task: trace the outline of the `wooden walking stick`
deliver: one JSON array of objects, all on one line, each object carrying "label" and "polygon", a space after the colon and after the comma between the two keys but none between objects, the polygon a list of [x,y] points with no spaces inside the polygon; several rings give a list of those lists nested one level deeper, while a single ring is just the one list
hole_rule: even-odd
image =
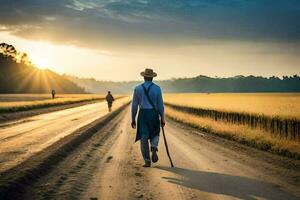
[{"label": "wooden walking stick", "polygon": [[165,134],[164,127],[162,127],[163,136],[166,149],[167,154],[172,168],[173,167],[174,167],[171,157],[169,151],[167,142]]}]

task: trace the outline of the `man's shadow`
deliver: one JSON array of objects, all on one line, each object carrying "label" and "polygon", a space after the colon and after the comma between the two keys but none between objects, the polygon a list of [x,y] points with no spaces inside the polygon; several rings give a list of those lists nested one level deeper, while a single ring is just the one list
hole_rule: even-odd
[{"label": "man's shadow", "polygon": [[212,172],[198,171],[188,169],[178,168],[173,168],[158,166],[158,169],[167,171],[171,172],[180,176],[182,178],[165,177],[161,177],[171,183],[183,186],[189,188],[194,189],[205,192],[217,194],[221,194],[247,200],[254,200],[258,197],[270,200],[299,200],[299,198],[282,190],[278,187],[269,183],[245,177],[228,175],[224,174],[216,173]]}]

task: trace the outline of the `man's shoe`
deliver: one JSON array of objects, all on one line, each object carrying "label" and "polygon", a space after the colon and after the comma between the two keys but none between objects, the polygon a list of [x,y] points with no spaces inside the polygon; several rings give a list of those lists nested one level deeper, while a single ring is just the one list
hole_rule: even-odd
[{"label": "man's shoe", "polygon": [[156,147],[151,147],[152,157],[153,158],[151,158],[153,163],[156,163],[158,161],[158,157],[157,152],[158,151]]},{"label": "man's shoe", "polygon": [[143,167],[151,167],[151,163],[149,162],[148,162],[144,164]]}]

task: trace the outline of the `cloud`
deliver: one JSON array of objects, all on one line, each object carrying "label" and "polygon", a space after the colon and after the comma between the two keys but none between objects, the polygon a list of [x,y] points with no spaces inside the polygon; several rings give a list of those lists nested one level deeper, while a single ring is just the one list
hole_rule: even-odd
[{"label": "cloud", "polygon": [[25,38],[46,40],[56,43],[72,44],[92,48],[132,48],[140,46],[152,48],[152,46],[179,46],[183,44],[195,44],[205,40],[232,40],[253,41],[300,42],[300,1],[294,0],[218,0],[106,0],[99,1],[93,0],[53,0],[49,1],[43,0],[1,0],[0,15],[1,20],[0,27],[4,27],[13,34]]}]

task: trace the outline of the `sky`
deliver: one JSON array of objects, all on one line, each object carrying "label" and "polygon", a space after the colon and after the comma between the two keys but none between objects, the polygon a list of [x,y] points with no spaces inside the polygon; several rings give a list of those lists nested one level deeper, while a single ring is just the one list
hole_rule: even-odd
[{"label": "sky", "polygon": [[48,68],[60,73],[64,73],[82,77],[92,77],[99,80],[127,81],[140,79],[139,73],[146,68],[153,68],[158,74],[158,79],[164,79],[202,75],[225,77],[240,75],[278,76],[300,74],[300,0],[50,0],[0,0],[0,42],[10,43],[21,51],[27,52],[32,61],[40,68]]}]

